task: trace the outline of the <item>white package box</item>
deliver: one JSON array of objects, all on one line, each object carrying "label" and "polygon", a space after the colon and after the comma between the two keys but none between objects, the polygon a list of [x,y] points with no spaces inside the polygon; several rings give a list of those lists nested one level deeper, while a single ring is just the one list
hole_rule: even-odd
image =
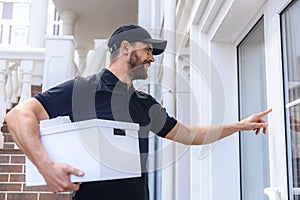
[{"label": "white package box", "polygon": [[[71,182],[84,182],[137,177],[141,177],[141,171],[139,147],[138,136],[139,125],[134,123],[121,122],[108,120],[92,119],[93,120],[88,120],[41,129],[41,140],[49,156],[53,161],[58,162],[66,163],[81,170],[86,174],[82,177],[71,175]],[[45,180],[28,158],[26,158],[26,186],[46,185]]]}]

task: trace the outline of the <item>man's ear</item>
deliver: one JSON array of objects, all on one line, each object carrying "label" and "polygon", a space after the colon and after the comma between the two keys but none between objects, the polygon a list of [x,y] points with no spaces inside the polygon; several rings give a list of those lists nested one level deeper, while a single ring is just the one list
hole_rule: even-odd
[{"label": "man's ear", "polygon": [[129,42],[125,40],[125,41],[122,42],[120,48],[120,49],[122,53],[122,54],[127,55],[129,54],[130,50],[130,43]]}]

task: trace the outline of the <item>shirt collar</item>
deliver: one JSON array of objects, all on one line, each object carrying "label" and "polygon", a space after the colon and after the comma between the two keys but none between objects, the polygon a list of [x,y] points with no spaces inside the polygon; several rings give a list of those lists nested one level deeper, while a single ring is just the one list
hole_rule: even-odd
[{"label": "shirt collar", "polygon": [[[128,89],[127,88],[127,84],[121,81],[109,70],[105,68],[106,69],[104,69],[100,72],[101,74],[101,79],[104,81],[105,85],[115,87],[117,84],[118,86],[119,87]],[[134,90],[133,84],[128,90]]]}]

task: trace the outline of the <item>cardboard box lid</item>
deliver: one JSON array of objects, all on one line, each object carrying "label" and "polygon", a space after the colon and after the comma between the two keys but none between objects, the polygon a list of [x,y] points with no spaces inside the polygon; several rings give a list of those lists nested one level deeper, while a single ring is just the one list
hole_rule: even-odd
[{"label": "cardboard box lid", "polygon": [[116,129],[133,130],[138,131],[139,129],[139,124],[126,122],[115,121],[111,120],[95,119],[90,119],[92,120],[88,120],[71,123],[54,126],[46,128],[42,128],[40,131],[41,136],[43,136],[53,134],[57,134],[65,132],[72,131],[80,129],[85,129],[97,126],[102,127],[106,127]]}]

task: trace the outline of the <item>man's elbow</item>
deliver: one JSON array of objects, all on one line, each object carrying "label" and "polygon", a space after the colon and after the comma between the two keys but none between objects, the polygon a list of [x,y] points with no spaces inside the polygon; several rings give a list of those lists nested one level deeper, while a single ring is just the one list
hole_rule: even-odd
[{"label": "man's elbow", "polygon": [[4,117],[4,121],[6,122],[8,126],[15,121],[16,121],[17,117],[20,115],[21,111],[19,108],[15,107],[7,113]]}]

